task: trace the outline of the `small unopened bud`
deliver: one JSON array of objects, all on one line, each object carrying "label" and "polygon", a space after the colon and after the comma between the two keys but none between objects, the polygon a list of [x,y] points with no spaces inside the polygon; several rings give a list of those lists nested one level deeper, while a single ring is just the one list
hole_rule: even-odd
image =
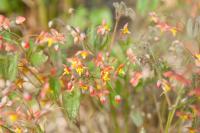
[{"label": "small unopened bud", "polygon": [[91,85],[89,88],[90,96],[95,96],[95,91],[93,87]]},{"label": "small unopened bud", "polygon": [[103,104],[107,103],[106,102],[106,97],[105,96],[101,96],[100,98],[100,102]]},{"label": "small unopened bud", "polygon": [[73,90],[73,86],[72,82],[69,82],[67,85],[67,91],[71,91],[70,92]]},{"label": "small unopened bud", "polygon": [[121,101],[121,96],[120,95],[116,95],[115,97],[115,101],[116,103],[120,103]]},{"label": "small unopened bud", "polygon": [[158,89],[159,87],[160,89],[162,82],[160,80],[158,80],[156,85]]},{"label": "small unopened bud", "polygon": [[28,92],[24,92],[23,94],[23,98],[28,101],[29,101],[33,98],[32,97]]},{"label": "small unopened bud", "polygon": [[21,44],[23,48],[24,48],[28,49],[30,46],[29,42],[28,41],[24,42],[24,40]]}]

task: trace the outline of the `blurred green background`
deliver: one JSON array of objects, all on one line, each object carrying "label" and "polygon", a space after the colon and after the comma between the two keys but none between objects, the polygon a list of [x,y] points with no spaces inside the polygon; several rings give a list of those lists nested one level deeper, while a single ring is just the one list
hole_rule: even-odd
[{"label": "blurred green background", "polygon": [[[100,23],[102,19],[106,19],[111,26],[112,23],[114,10],[113,5],[112,7],[113,2],[118,2],[122,1],[124,2],[130,7],[138,11],[140,15],[145,15],[148,11],[153,10],[155,10],[161,2],[161,0],[0,0],[0,13],[5,15],[8,16],[13,16],[22,15],[26,17],[28,22],[27,21],[28,26],[32,28],[34,30],[40,30],[39,27],[43,29],[48,27],[48,23],[49,21],[56,18],[62,18],[62,20],[67,20],[72,23],[75,27],[77,25],[81,28],[85,27],[87,24],[91,24],[91,23],[95,25]],[[75,9],[75,13],[73,17],[73,20],[70,20],[69,14],[68,10],[71,8]]]}]

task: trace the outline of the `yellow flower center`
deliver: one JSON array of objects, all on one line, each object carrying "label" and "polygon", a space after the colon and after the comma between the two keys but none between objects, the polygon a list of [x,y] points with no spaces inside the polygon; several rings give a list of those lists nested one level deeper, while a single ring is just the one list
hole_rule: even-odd
[{"label": "yellow flower center", "polygon": [[76,72],[77,72],[79,76],[81,76],[84,70],[82,66],[80,66],[76,68]]},{"label": "yellow flower center", "polygon": [[103,75],[102,79],[104,80],[102,81],[109,81],[110,80],[109,73],[110,72],[104,72]]}]

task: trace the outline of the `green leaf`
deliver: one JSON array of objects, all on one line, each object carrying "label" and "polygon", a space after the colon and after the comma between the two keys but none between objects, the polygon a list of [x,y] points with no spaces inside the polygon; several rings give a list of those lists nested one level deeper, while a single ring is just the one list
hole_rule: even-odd
[{"label": "green leaf", "polygon": [[133,112],[131,114],[131,118],[134,124],[138,127],[142,126],[143,122],[143,118],[140,112],[138,111]]},{"label": "green leaf", "polygon": [[11,80],[15,80],[16,78],[18,65],[17,67],[18,61],[17,63],[18,59],[18,55],[16,54],[14,55],[1,55],[0,58],[0,75],[4,78]]},{"label": "green leaf", "polygon": [[160,0],[137,0],[137,5],[136,6],[138,11],[141,15],[145,15],[148,11],[153,10],[155,10],[158,6],[160,2]]},{"label": "green leaf", "polygon": [[101,24],[103,19],[105,19],[107,24],[110,26],[112,25],[112,16],[111,11],[107,8],[103,8],[101,9],[93,9],[89,16],[89,20],[91,21],[91,25],[92,24],[95,26]]},{"label": "green leaf", "polygon": [[9,63],[8,67],[7,74],[8,79],[13,80],[15,79],[17,74],[17,70],[18,66],[17,67],[18,64],[17,59],[18,61],[18,56],[16,55],[12,56],[10,56],[9,59]]},{"label": "green leaf", "polygon": [[64,92],[63,97],[63,101],[64,109],[68,115],[69,119],[74,121],[77,118],[79,110],[80,104],[80,98],[81,94],[79,89],[75,89],[71,92]]},{"label": "green leaf", "polygon": [[139,12],[140,13],[143,15],[147,12],[147,9],[149,5],[148,4],[148,0],[138,0],[137,3],[136,8],[137,6],[137,9]]},{"label": "green leaf", "polygon": [[88,19],[87,18],[88,10],[87,9],[83,7],[79,7],[76,11],[74,15],[69,20],[69,24],[75,27],[79,27],[80,29],[84,29],[86,27]]},{"label": "green leaf", "polygon": [[61,86],[58,78],[56,77],[51,77],[49,81],[50,87],[50,88],[53,92],[53,94],[54,98],[58,98],[60,93],[60,90]]},{"label": "green leaf", "polygon": [[5,11],[5,12],[10,10],[9,2],[6,0],[0,0],[0,4],[1,2],[0,7],[0,11]]},{"label": "green leaf", "polygon": [[46,62],[48,58],[46,55],[44,55],[42,51],[37,52],[33,53],[32,54],[30,58],[30,62],[35,66],[39,66]]},{"label": "green leaf", "polygon": [[151,10],[155,10],[157,8],[160,1],[161,0],[151,0],[153,1],[149,3],[151,3]]}]

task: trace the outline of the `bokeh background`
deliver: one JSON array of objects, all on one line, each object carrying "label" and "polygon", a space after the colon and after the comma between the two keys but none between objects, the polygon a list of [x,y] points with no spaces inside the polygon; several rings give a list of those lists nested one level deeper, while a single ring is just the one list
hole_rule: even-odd
[{"label": "bokeh background", "polygon": [[[200,0],[0,0],[0,14],[13,18],[19,15],[24,16],[27,18],[26,24],[27,34],[33,34],[38,33],[42,30],[48,30],[48,26],[51,21],[56,29],[62,29],[62,25],[69,24],[75,27],[79,27],[81,30],[85,30],[90,24],[95,26],[100,24],[104,18],[112,28],[115,20],[113,2],[118,2],[122,1],[126,3],[126,5],[134,10],[136,14],[136,16],[134,20],[125,17],[120,19],[120,25],[123,25],[128,22],[134,38],[140,33],[146,32],[145,31],[149,22],[147,18],[150,11],[154,11],[158,14],[162,14],[165,20],[169,20],[171,25],[177,26],[183,31],[187,21],[190,18],[195,18],[200,12]],[[151,92],[144,93],[140,93],[133,97],[130,102],[130,107],[127,107],[127,110],[123,110],[119,108],[114,111],[116,116],[116,117],[112,119],[117,119],[119,125],[119,129],[115,130],[121,133],[126,129],[130,129],[130,131],[145,133],[145,128],[147,133],[159,133],[159,128],[158,121],[153,103],[153,99],[151,95],[147,95]],[[80,112],[81,128],[84,133],[108,133],[115,132],[112,130],[115,124],[110,122],[112,118],[108,115],[114,110],[105,108],[99,108],[83,99],[81,105]],[[59,133],[70,132],[74,133],[78,131],[69,124],[65,122],[60,112],[57,112],[47,118],[52,120],[47,122],[46,131],[49,133],[61,132]],[[125,115],[127,111],[131,115]],[[132,117],[127,119],[123,117]],[[192,41],[187,44],[193,43]]]}]

